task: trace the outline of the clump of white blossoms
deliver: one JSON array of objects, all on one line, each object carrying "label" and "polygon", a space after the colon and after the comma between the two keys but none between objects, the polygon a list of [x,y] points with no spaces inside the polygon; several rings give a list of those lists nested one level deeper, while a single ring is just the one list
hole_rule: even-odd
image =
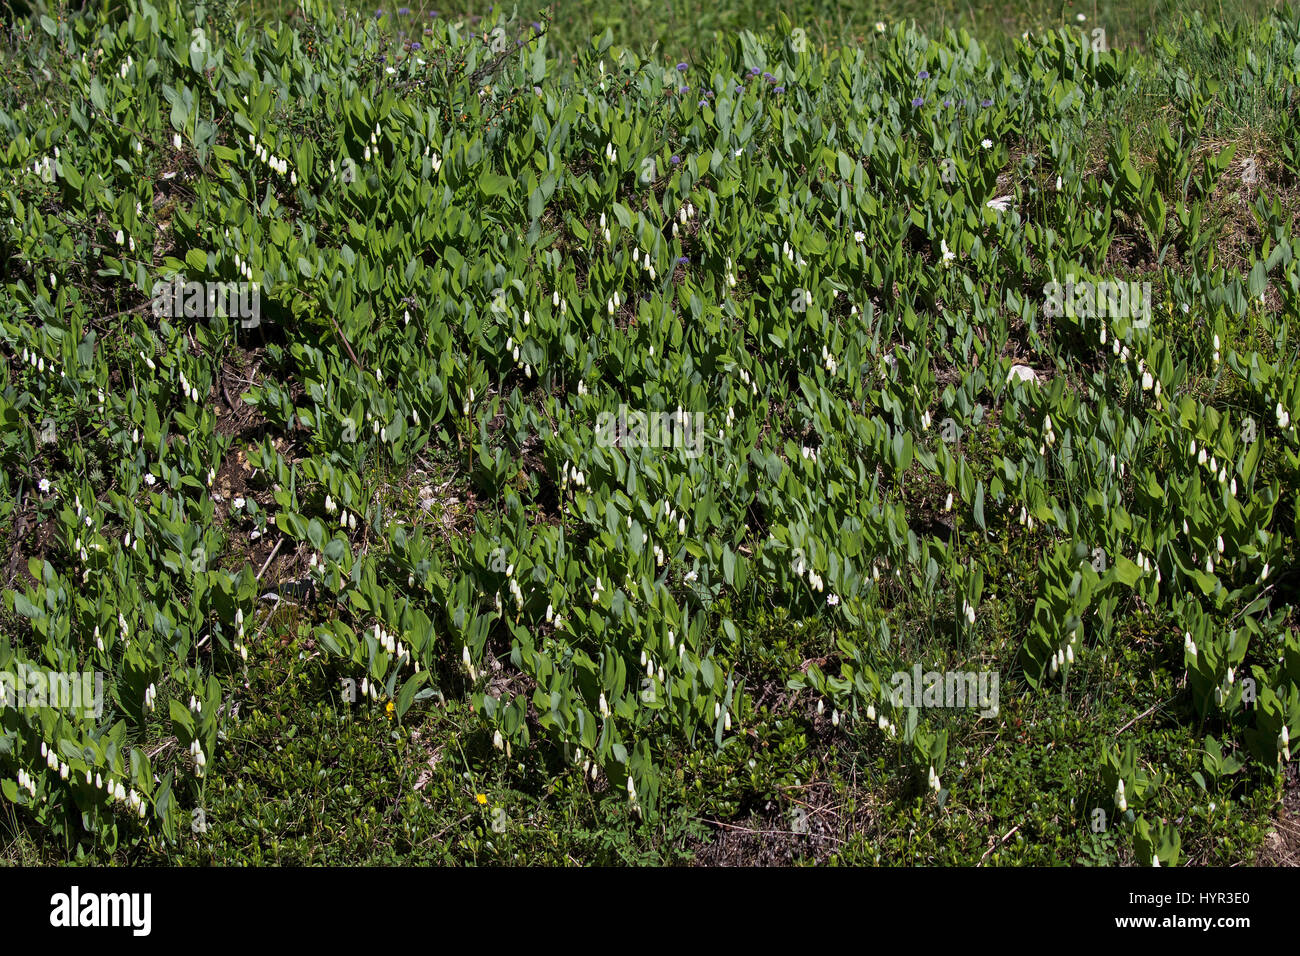
[{"label": "clump of white blossoms", "polygon": [[47,156],[38,160],[33,164],[32,171],[35,174],[45,183],[53,183],[57,176],[57,167],[55,162],[51,157]]},{"label": "clump of white blossoms", "polygon": [[188,381],[183,371],[178,372],[182,394],[197,403],[200,397],[199,390]]},{"label": "clump of white blossoms", "polygon": [[1078,629],[1071,631],[1063,645],[1054,652],[1049,665],[1051,675],[1055,676],[1067,663],[1072,663],[1074,659],[1074,648],[1078,642]]},{"label": "clump of white blossoms", "polygon": [[[288,160],[278,156],[265,145],[259,141],[254,134],[249,133],[249,143],[254,149],[255,156],[275,172],[281,175],[287,175],[289,171]],[[365,160],[370,161],[370,147],[366,147]],[[296,186],[296,172],[293,173],[292,183]]]},{"label": "clump of white blossoms", "polygon": [[240,275],[251,282],[253,278],[253,274],[251,266],[239,253],[233,253],[233,260]]},{"label": "clump of white blossoms", "polygon": [[838,365],[837,361],[831,353],[826,345],[823,345],[822,352],[823,365],[828,372],[833,376],[837,373]]},{"label": "clump of white blossoms", "polygon": [[1127,810],[1127,803],[1125,791],[1125,785],[1123,779],[1120,779],[1114,795],[1114,801],[1117,808],[1122,813]]},{"label": "clump of white blossoms", "polygon": [[1150,558],[1140,551],[1134,559],[1134,563],[1145,573],[1150,573],[1154,570],[1157,576],[1157,581],[1160,581],[1160,572],[1154,565]]},{"label": "clump of white blossoms", "polygon": [[571,482],[577,487],[584,487],[587,483],[583,472],[569,462],[565,462],[562,467],[560,476],[562,489],[566,487]]},{"label": "clump of white blossoms", "polygon": [[424,153],[425,158],[429,159],[433,172],[436,173],[440,170],[442,163],[441,157],[435,152],[431,152],[430,146],[426,145]]},{"label": "clump of white blossoms", "polygon": [[510,564],[507,568],[506,573],[508,581],[508,587],[512,596],[515,600],[517,609],[522,609],[523,599],[522,591],[517,579],[514,576],[514,565]]},{"label": "clump of white blossoms", "polygon": [[35,782],[31,776],[24,770],[20,769],[17,776],[17,783],[20,788],[27,790],[32,797],[36,797],[36,787]]},{"label": "clump of white blossoms", "polygon": [[1025,506],[1022,506],[1018,517],[1018,523],[1030,531],[1034,530],[1035,522],[1033,517],[1027,510]]},{"label": "clump of white blossoms", "polygon": [[633,779],[630,774],[627,778],[627,789],[629,800],[632,810],[640,817],[641,811]]},{"label": "clump of white blossoms", "polygon": [[243,642],[244,636],[244,615],[242,609],[237,609],[235,619],[236,627],[237,631],[235,640],[233,643],[234,649],[240,657],[242,661],[247,661],[247,648]]},{"label": "clump of white blossoms", "polygon": [[782,253],[788,261],[795,263],[802,268],[808,264],[801,254],[797,253],[788,241],[783,241]]},{"label": "clump of white blossoms", "polygon": [[190,753],[194,762],[196,777],[203,777],[206,765],[206,757],[199,742],[196,738],[190,745]]}]

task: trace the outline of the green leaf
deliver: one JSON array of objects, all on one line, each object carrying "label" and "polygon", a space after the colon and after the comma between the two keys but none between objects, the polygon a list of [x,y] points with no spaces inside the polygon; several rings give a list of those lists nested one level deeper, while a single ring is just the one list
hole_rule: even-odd
[{"label": "green leaf", "polygon": [[398,696],[396,707],[397,718],[401,720],[412,704],[418,692],[427,679],[427,672],[423,671],[415,674],[405,682]]},{"label": "green leaf", "polygon": [[490,172],[482,175],[479,180],[479,187],[484,196],[498,196],[505,195],[509,192],[512,182],[510,178]]},{"label": "green leaf", "polygon": [[172,698],[169,702],[169,709],[175,735],[186,746],[195,739],[195,723],[193,713],[179,700]]},{"label": "green leaf", "polygon": [[1264,260],[1257,260],[1254,265],[1249,274],[1248,281],[1248,293],[1251,298],[1256,298],[1263,292],[1267,286],[1267,276]]}]

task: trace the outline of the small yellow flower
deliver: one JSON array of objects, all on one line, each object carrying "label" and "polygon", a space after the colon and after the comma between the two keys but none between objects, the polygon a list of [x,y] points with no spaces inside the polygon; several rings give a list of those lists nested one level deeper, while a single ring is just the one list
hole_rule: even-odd
[{"label": "small yellow flower", "polygon": [[481,805],[486,805],[487,801],[486,795],[482,793],[476,793],[475,796],[475,800]]},{"label": "small yellow flower", "polygon": [[393,715],[395,712],[395,706],[394,702],[390,700],[386,705],[385,709],[389,719],[392,719]]}]

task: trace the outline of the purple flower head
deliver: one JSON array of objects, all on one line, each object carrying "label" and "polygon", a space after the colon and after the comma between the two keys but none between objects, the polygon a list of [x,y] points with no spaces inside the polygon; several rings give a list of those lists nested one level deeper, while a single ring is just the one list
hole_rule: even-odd
[{"label": "purple flower head", "polygon": [[387,59],[386,55],[380,55],[378,58],[378,62],[380,63],[384,63],[388,60]]},{"label": "purple flower head", "polygon": [[757,67],[750,69],[749,74],[751,76],[756,76],[760,75],[760,71]]},{"label": "purple flower head", "polygon": [[737,84],[735,86],[733,92],[738,94],[743,92],[744,89],[743,84]]},{"label": "purple flower head", "polygon": [[538,22],[535,21],[530,24],[534,31],[540,33],[542,30],[542,25]]},{"label": "purple flower head", "polygon": [[402,6],[397,9],[397,14],[400,16],[408,16],[411,12],[409,7]]},{"label": "purple flower head", "polygon": [[377,9],[374,16],[376,20],[381,19],[384,15],[384,11],[381,9]]},{"label": "purple flower head", "polygon": [[705,94],[706,98],[710,99],[714,98],[714,93],[712,90],[708,90]]},{"label": "purple flower head", "polygon": [[930,74],[927,70],[923,70],[918,73],[918,79],[926,80],[930,78]]},{"label": "purple flower head", "polygon": [[952,104],[951,98],[943,100],[943,105],[945,108],[950,107]]},{"label": "purple flower head", "polygon": [[676,261],[678,265],[689,265],[690,261],[689,257],[685,256],[680,256]]},{"label": "purple flower head", "polygon": [[784,93],[787,89],[783,86],[777,85],[779,86],[774,87],[774,93]]},{"label": "purple flower head", "polygon": [[697,105],[700,107],[704,107],[708,105],[708,101],[704,99],[699,100]]},{"label": "purple flower head", "polygon": [[684,62],[679,62],[676,66],[677,71],[682,72],[686,72],[688,68],[688,64]]},{"label": "purple flower head", "polygon": [[920,97],[917,97],[912,100],[912,107],[921,107],[924,103],[924,98]]},{"label": "purple flower head", "polygon": [[770,80],[775,79],[771,73],[764,71],[762,74],[763,78]]},{"label": "purple flower head", "polygon": [[679,89],[679,93],[685,94],[690,92],[690,86],[684,86]]},{"label": "purple flower head", "polygon": [[983,99],[981,102],[981,107],[987,108],[993,106],[993,101],[990,99]]},{"label": "purple flower head", "polygon": [[679,155],[673,154],[670,159],[670,163],[675,166],[680,164],[681,160]]}]

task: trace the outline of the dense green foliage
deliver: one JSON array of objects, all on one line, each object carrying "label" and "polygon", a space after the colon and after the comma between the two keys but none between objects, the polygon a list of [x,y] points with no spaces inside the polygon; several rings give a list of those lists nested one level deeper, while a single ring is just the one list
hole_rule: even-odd
[{"label": "dense green foliage", "polygon": [[[1290,325],[1300,292],[1295,242],[1300,20],[1289,12],[1247,28],[1190,20],[1142,53],[1098,48],[1086,32],[1065,29],[1015,42],[996,60],[971,35],[889,26],[840,47],[782,17],[774,29],[729,33],[681,63],[661,63],[600,37],[557,58],[547,24],[499,10],[472,26],[426,15],[405,39],[387,17],[339,13],[314,1],[258,27],[223,6],[130,1],[62,19],[41,15],[12,26],[0,103],[0,461],[0,521],[8,526],[0,669],[104,673],[102,713],[39,705],[0,711],[0,787],[23,853],[230,861],[687,860],[713,821],[763,816],[794,838],[792,854],[859,862],[1237,861],[1254,851],[1300,724],[1300,638],[1293,612],[1300,383]],[[891,693],[912,670],[998,673],[993,707],[948,709]],[[187,298],[168,314],[159,297],[172,282],[258,284],[256,314]],[[628,410],[682,428],[609,440],[608,419]],[[1265,141],[1230,135],[1249,122],[1269,131]]]}]

